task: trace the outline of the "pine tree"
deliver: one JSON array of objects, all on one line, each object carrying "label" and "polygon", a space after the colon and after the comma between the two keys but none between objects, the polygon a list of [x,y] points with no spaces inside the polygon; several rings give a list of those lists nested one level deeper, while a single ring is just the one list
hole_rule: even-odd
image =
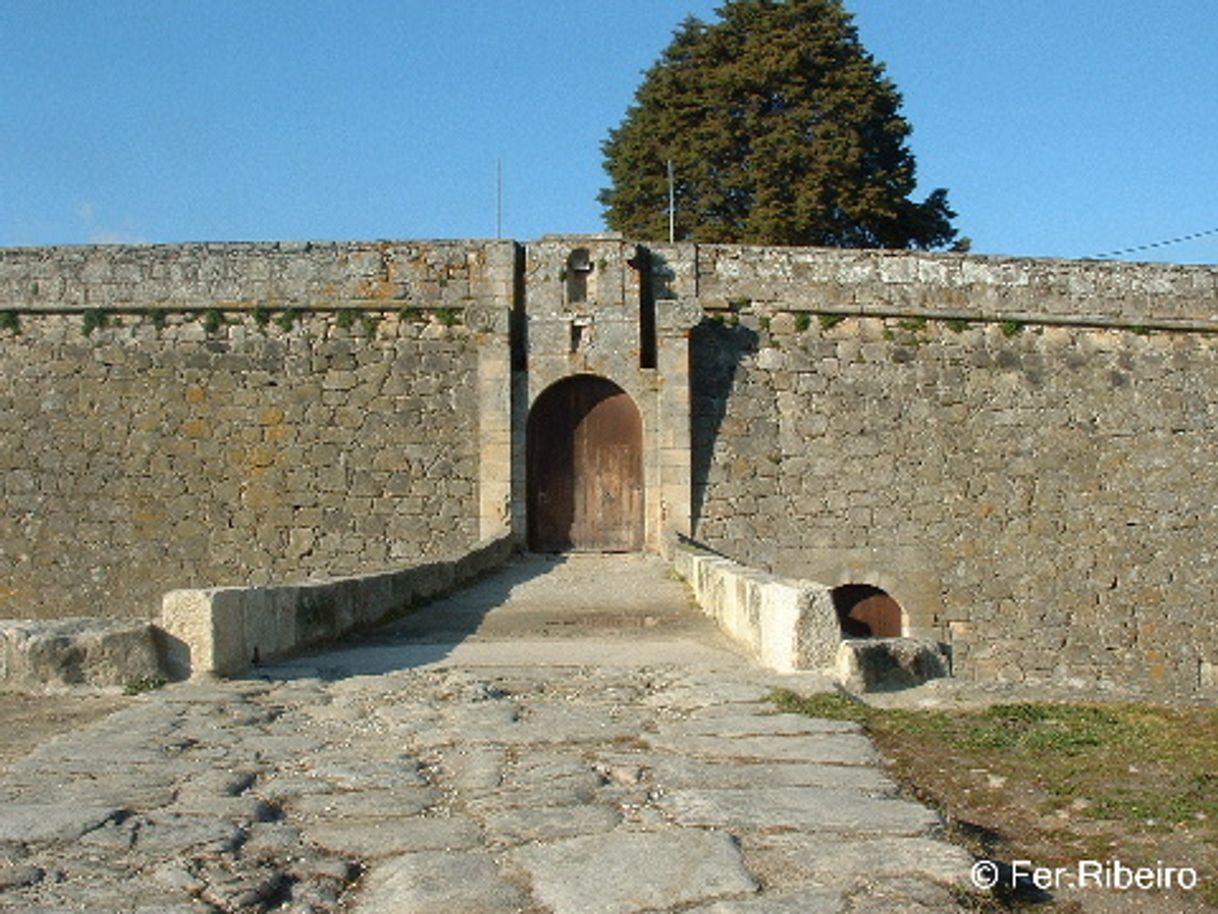
[{"label": "pine tree", "polygon": [[717,12],[719,20],[709,25],[689,16],[679,28],[659,61],[648,71],[622,124],[603,142],[604,166],[613,184],[599,193],[609,228],[643,240],[668,238],[668,161],[674,165],[677,240],[846,247],[933,248],[948,246],[956,236],[946,190],[936,189],[920,204],[908,199],[915,186],[915,159],[905,144],[912,128],[900,114],[901,96],[859,40],[851,17],[839,0],[728,0]]}]

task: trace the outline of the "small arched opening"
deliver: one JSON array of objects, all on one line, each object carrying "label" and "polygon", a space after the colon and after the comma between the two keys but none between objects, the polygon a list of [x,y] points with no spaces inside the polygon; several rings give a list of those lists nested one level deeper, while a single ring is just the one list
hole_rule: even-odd
[{"label": "small arched opening", "polygon": [[873,585],[861,583],[848,583],[832,589],[831,596],[844,637],[899,637],[903,635],[902,608],[898,602],[882,589]]},{"label": "small arched opening", "polygon": [[574,304],[587,302],[589,298],[589,278],[593,268],[590,253],[587,248],[577,248],[571,252],[567,260],[565,269],[567,300],[568,304]]}]

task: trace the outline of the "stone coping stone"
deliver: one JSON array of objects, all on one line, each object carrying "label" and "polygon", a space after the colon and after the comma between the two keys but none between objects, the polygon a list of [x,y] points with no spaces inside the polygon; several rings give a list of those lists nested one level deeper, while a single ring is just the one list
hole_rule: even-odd
[{"label": "stone coping stone", "polygon": [[846,639],[842,641],[837,653],[837,679],[847,689],[854,692],[890,691],[919,686],[933,679],[950,676],[950,660],[946,646],[929,639],[899,637],[888,638]]},{"label": "stone coping stone", "polygon": [[75,687],[111,688],[163,681],[165,676],[156,628],[149,621],[134,619],[68,618],[53,620],[0,620],[0,691],[50,691]]}]

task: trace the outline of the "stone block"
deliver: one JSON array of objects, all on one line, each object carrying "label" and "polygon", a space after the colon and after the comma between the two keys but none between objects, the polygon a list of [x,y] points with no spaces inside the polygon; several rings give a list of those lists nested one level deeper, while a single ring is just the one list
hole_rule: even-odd
[{"label": "stone block", "polygon": [[830,670],[836,656],[840,630],[828,588],[815,582],[778,577],[749,568],[683,541],[669,543],[670,558],[677,573],[689,582],[699,606],[716,620],[725,633],[748,649],[764,667],[781,672],[801,670]]},{"label": "stone block", "polygon": [[166,672],[154,627],[144,620],[78,618],[47,621],[14,620],[0,622],[0,689],[20,691],[38,691],[48,688],[75,686],[114,687],[166,678]]},{"label": "stone block", "polygon": [[902,638],[873,638],[869,639],[844,639],[837,652],[836,679],[847,689],[857,692],[890,691],[920,685],[932,679],[950,675],[950,660],[945,646],[928,639]]},{"label": "stone block", "polygon": [[237,675],[260,662],[272,660],[329,641],[376,622],[411,602],[432,597],[507,559],[513,546],[509,535],[458,552],[445,560],[415,564],[395,571],[296,584],[171,591],[164,596],[159,624],[165,636],[168,673],[175,679]]}]

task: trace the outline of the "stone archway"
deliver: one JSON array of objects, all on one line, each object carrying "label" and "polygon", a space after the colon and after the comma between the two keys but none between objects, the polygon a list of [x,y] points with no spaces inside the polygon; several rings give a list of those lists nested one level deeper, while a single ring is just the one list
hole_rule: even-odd
[{"label": "stone archway", "polygon": [[903,633],[903,613],[901,605],[884,590],[871,584],[850,583],[833,588],[831,595],[845,637],[900,637]]},{"label": "stone archway", "polygon": [[555,383],[540,394],[529,413],[526,431],[526,505],[529,548],[539,552],[582,551],[624,552],[642,550],[645,540],[642,416],[636,404],[622,388],[607,379],[593,375],[575,375]]}]

